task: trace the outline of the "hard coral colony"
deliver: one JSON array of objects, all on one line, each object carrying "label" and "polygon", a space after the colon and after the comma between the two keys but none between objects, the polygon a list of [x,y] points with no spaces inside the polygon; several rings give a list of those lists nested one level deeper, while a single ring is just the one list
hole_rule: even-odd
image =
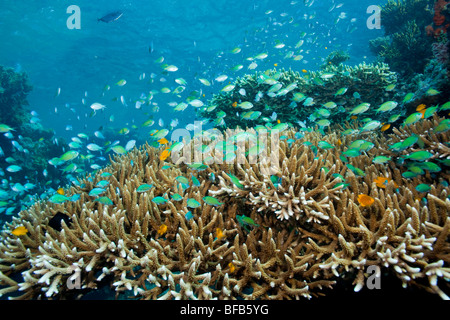
[{"label": "hard coral colony", "polygon": [[[414,186],[430,182],[428,173],[408,180],[401,175],[417,163],[406,158],[416,148],[412,146],[401,151],[392,149],[413,133],[423,142],[422,149],[431,151],[431,162],[450,157],[450,151],[446,144],[450,131],[434,132],[441,119],[436,116],[396,130],[394,134],[387,135],[368,133],[340,136],[340,131],[330,132],[325,136],[317,132],[306,132],[302,138],[296,138],[296,132],[286,128],[283,134],[295,141],[290,144],[284,139],[275,147],[279,154],[278,163],[263,161],[251,165],[246,157],[242,164],[217,162],[200,167],[160,161],[158,150],[147,145],[116,158],[111,165],[101,170],[91,179],[84,179],[80,187],[70,187],[66,195],[80,194],[79,200],[56,204],[38,202],[8,224],[11,231],[23,226],[29,232],[10,234],[7,229],[2,231],[0,277],[3,287],[0,294],[20,292],[15,299],[36,298],[61,298],[86,293],[108,282],[117,292],[143,299],[295,299],[320,295],[323,288],[332,288],[344,274],[351,278],[356,292],[364,286],[366,267],[375,265],[398,277],[405,286],[421,285],[443,297],[447,297],[442,288],[450,275],[448,264],[450,220],[448,213],[450,209],[449,187],[442,184],[431,184],[427,193],[418,192]],[[376,146],[358,156],[346,159],[339,156],[349,145],[370,134]],[[107,175],[109,183],[103,195],[112,200],[114,206],[95,201],[88,193]],[[65,284],[72,275],[74,269],[79,271],[83,291],[69,291]],[[62,229],[58,231],[49,226],[49,221],[58,212],[69,216],[72,223],[61,223]],[[404,158],[403,165],[371,163],[373,158],[382,155]],[[240,135],[244,131],[226,129],[227,140]],[[321,141],[325,141],[335,148],[311,148]],[[194,176],[201,184],[195,185],[184,179],[175,178]],[[202,143],[214,143],[213,139],[205,134]],[[194,200],[200,205],[188,209],[189,200]],[[257,136],[257,132],[251,129],[247,134],[251,139]],[[221,159],[222,152],[215,152],[210,155]],[[157,197],[166,200],[156,203],[151,200]],[[194,138],[186,147],[195,148]],[[272,148],[269,140],[266,145],[270,154]],[[371,205],[360,205],[361,201],[368,201]],[[356,168],[364,168],[362,176]],[[167,197],[176,194],[183,197]],[[20,272],[22,279],[15,277]]]},{"label": "hard coral colony", "polygon": [[[450,149],[450,122],[447,118],[450,104],[443,95],[445,87],[419,84],[413,91],[386,62],[364,63],[352,67],[342,64],[348,58],[343,52],[329,56],[319,71],[271,69],[233,78],[207,104],[196,97],[172,105],[177,112],[192,106],[203,121],[212,123],[217,130],[197,131],[190,141],[169,141],[169,128],[152,129],[148,143],[136,149],[134,139],[127,146],[111,145],[105,150],[115,152],[109,165],[78,179],[72,186],[58,189],[48,200],[39,200],[6,223],[0,236],[0,296],[16,299],[57,299],[88,298],[94,291],[108,288],[118,298],[145,299],[298,299],[324,296],[344,282],[358,292],[365,286],[368,267],[377,266],[387,275],[397,278],[403,287],[423,289],[448,300],[450,272],[450,189],[449,185]],[[433,24],[425,30],[433,37],[447,35],[446,1],[437,0],[434,7]],[[414,21],[408,21],[404,30],[397,30],[395,45],[402,45],[415,37],[414,31],[425,33]],[[83,157],[78,151],[70,150],[48,162],[62,163]],[[408,4],[417,5],[420,1],[388,1],[387,7],[400,11]],[[248,69],[252,70],[269,55],[262,53],[254,57]],[[101,18],[105,22],[120,19],[120,11]],[[441,69],[449,56],[435,54]],[[95,102],[90,108],[100,113],[106,106]],[[178,72],[178,66],[164,65],[164,72]],[[21,167],[8,164],[7,172],[21,172]],[[89,143],[89,151],[100,151],[102,147]],[[443,51],[447,45],[433,44],[435,51]],[[382,56],[396,55],[385,46]],[[212,86],[208,79],[198,78],[204,86]],[[221,74],[215,80],[222,83],[229,77]],[[67,284],[75,281],[80,288],[73,290]],[[121,79],[115,86],[122,87],[128,82]],[[192,163],[192,154],[202,156]],[[155,123],[151,117],[143,126]],[[119,133],[128,134],[128,128],[122,128]]]}]

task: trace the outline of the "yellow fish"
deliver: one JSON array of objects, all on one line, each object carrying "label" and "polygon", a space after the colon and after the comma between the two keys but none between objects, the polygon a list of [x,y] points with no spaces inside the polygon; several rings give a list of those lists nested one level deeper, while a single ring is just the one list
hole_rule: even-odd
[{"label": "yellow fish", "polygon": [[161,144],[161,145],[166,144],[169,142],[166,138],[163,138],[157,141]]},{"label": "yellow fish", "polygon": [[59,188],[59,190],[58,188],[56,192],[61,195],[64,195],[64,189],[63,188]]},{"label": "yellow fish", "polygon": [[25,226],[20,226],[16,228],[12,231],[12,234],[16,236],[20,236],[24,235],[28,233],[28,231]]},{"label": "yellow fish", "polygon": [[426,108],[426,105],[425,104],[421,104],[417,106],[416,111],[420,111]]},{"label": "yellow fish", "polygon": [[359,195],[358,196],[358,201],[362,207],[366,207],[371,206],[374,202],[374,198],[365,194],[361,194]]},{"label": "yellow fish", "polygon": [[225,237],[225,236],[221,228],[216,228],[216,236],[218,240],[219,238],[219,240]]},{"label": "yellow fish", "polygon": [[[385,189],[387,184],[391,181],[392,181],[392,179],[384,177],[379,176],[374,179],[375,184],[376,182],[377,187],[383,188]],[[394,182],[394,187],[397,188],[399,187],[397,183]]]},{"label": "yellow fish", "polygon": [[167,149],[165,149],[160,155],[159,157],[161,161],[162,161],[166,160],[169,156],[171,152],[172,151],[170,151]]},{"label": "yellow fish", "polygon": [[381,132],[383,132],[389,129],[391,125],[388,123],[389,124],[385,124],[381,127],[380,131],[381,129]]},{"label": "yellow fish", "polygon": [[158,228],[157,233],[160,235],[162,235],[166,233],[167,231],[167,227],[168,229],[167,225],[163,224]]},{"label": "yellow fish", "polygon": [[229,270],[230,268],[230,273],[233,273],[236,269],[235,265],[231,262],[228,264]]}]

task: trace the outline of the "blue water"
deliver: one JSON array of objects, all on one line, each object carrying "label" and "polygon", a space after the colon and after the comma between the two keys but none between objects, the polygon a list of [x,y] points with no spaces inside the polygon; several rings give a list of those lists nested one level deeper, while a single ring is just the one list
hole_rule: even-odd
[{"label": "blue water", "polygon": [[[33,113],[36,121],[53,136],[44,138],[39,131],[24,140],[19,129],[18,137],[1,137],[0,146],[7,151],[5,157],[12,155],[19,166],[29,165],[17,173],[7,172],[10,164],[5,162],[0,166],[1,185],[0,200],[8,201],[0,206],[1,223],[33,203],[36,198],[45,199],[80,176],[107,164],[112,151],[104,152],[106,143],[117,142],[124,146],[129,140],[136,140],[137,147],[149,140],[151,131],[168,127],[173,122],[176,128],[183,128],[198,119],[194,106],[188,106],[184,112],[173,112],[173,105],[184,101],[194,93],[206,104],[226,84],[245,74],[275,68],[313,71],[319,69],[328,55],[335,50],[342,50],[350,54],[349,65],[374,62],[375,57],[368,48],[369,40],[383,35],[383,29],[369,29],[367,8],[374,4],[382,5],[387,1],[336,1],[332,0],[278,1],[207,0],[111,1],[18,1],[4,0],[0,4],[0,36],[2,43],[0,54],[0,65],[26,74],[33,88],[27,97],[28,106],[23,106],[27,113]],[[83,139],[80,156],[95,155],[90,161],[76,161],[76,172],[64,172],[65,165],[52,165],[51,160],[71,149],[67,145],[75,139]],[[43,148],[54,149],[41,157],[31,150],[29,155],[10,146],[14,139],[26,149]],[[258,61],[258,68],[249,71],[250,58],[264,52],[268,53],[268,57]],[[123,13],[117,20],[106,23],[99,18],[117,10]],[[183,92],[174,95],[173,90],[179,86],[175,79],[183,78],[187,83]],[[69,6],[76,6],[80,13],[76,18],[80,28],[70,28],[74,12]],[[104,148],[100,153],[87,151],[85,146],[94,142]],[[298,61],[285,56],[294,51],[304,57]],[[107,107],[95,112],[90,108],[93,103],[99,103]],[[229,77],[224,83],[213,80],[222,73]],[[164,65],[173,65],[178,68],[176,72],[164,71]],[[149,127],[141,126],[147,119],[153,119],[156,123]],[[142,98],[149,100],[148,104],[140,107],[135,103]],[[94,135],[95,131],[104,133],[106,140],[99,139]],[[18,190],[28,183],[36,186],[26,190]],[[240,63],[244,67],[236,72],[231,69]],[[305,43],[299,48],[294,48],[301,38]],[[201,78],[211,82],[210,86],[200,83]],[[275,48],[276,43],[283,43],[285,47]],[[123,79],[127,83],[122,86],[116,84]],[[162,93],[163,88],[169,88],[171,93]],[[36,142],[45,138],[44,145]],[[240,48],[238,53],[231,50]]]},{"label": "blue water", "polygon": [[[374,4],[382,5],[387,1],[314,1],[308,8],[303,1],[278,1],[207,0],[113,1],[18,1],[3,0],[0,5],[0,36],[3,43],[0,52],[0,64],[26,72],[34,88],[28,97],[30,110],[38,111],[43,127],[55,130],[55,136],[68,139],[80,132],[91,134],[101,126],[119,129],[133,124],[140,125],[149,112],[148,108],[136,109],[135,102],[141,94],[167,87],[174,89],[177,85],[173,80],[182,76],[188,83],[183,98],[194,90],[201,90],[207,100],[222,84],[206,87],[197,80],[202,77],[212,80],[219,74],[226,73],[230,80],[245,73],[249,63],[246,58],[267,50],[270,56],[258,65],[257,70],[265,70],[277,63],[278,67],[313,70],[317,69],[329,52],[338,49],[347,50],[351,57],[347,64],[354,64],[375,59],[368,49],[368,40],[382,35],[382,30],[367,30],[367,6]],[[173,116],[180,119],[180,126],[194,119],[194,113],[187,110],[183,115],[171,113],[168,102],[183,100],[161,92],[151,100],[161,108],[154,116],[156,121],[161,117],[167,124]],[[299,39],[302,31],[308,32],[304,46],[304,60],[283,59],[287,51],[292,49]],[[70,15],[65,11],[72,3],[81,9],[81,29],[68,29],[66,23]],[[178,71],[172,74],[163,75],[160,64],[153,62],[162,55],[165,63],[177,65]],[[124,11],[122,18],[110,23],[96,22],[103,15],[116,10]],[[108,107],[91,118],[89,106],[95,101],[104,104]],[[243,63],[245,68],[237,72],[229,71],[232,66]],[[287,45],[282,50],[273,48],[277,39]],[[113,83],[125,78],[127,84],[120,88]],[[240,54],[231,54],[230,50],[236,47],[242,47]],[[347,17],[335,24],[336,19],[344,11]],[[127,106],[111,99],[124,97]],[[102,96],[104,85],[110,85],[112,89]],[[329,12],[334,3],[344,5]],[[154,83],[148,83],[152,72],[155,76]],[[147,76],[144,80],[138,80],[142,72]],[[61,93],[55,98],[58,87]],[[115,118],[113,122],[109,121],[112,114]],[[145,136],[146,132],[136,133]]]}]

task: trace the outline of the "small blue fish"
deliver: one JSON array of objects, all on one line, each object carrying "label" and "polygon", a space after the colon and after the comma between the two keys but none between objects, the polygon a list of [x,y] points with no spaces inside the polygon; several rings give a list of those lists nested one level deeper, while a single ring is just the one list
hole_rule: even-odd
[{"label": "small blue fish", "polygon": [[93,189],[89,192],[89,196],[96,196],[101,194],[105,192],[106,190],[102,188],[98,188],[98,187]]},{"label": "small blue fish", "polygon": [[199,180],[194,176],[192,174],[191,179],[192,181],[194,186],[199,187],[201,184]]},{"label": "small blue fish", "polygon": [[154,186],[151,184],[143,184],[139,186],[139,187],[135,190],[140,193],[145,192],[151,189]]},{"label": "small blue fish", "polygon": [[173,193],[175,194],[171,195],[172,200],[176,201],[180,201],[184,198],[182,196],[177,193]]},{"label": "small blue fish", "polygon": [[193,218],[193,215],[191,211],[188,211],[185,215],[186,220],[188,221]]},{"label": "small blue fish", "polygon": [[113,201],[109,198],[105,196],[101,196],[103,197],[100,197],[94,200],[95,201],[96,201],[103,204],[108,205],[113,205]]},{"label": "small blue fish", "polygon": [[210,196],[206,196],[202,198],[204,199],[203,200],[206,204],[214,206],[219,206],[223,204],[224,203],[219,202],[216,198]]},{"label": "small blue fish", "polygon": [[160,196],[153,198],[151,201],[158,205],[161,204],[165,204],[163,203],[167,202],[167,199],[164,198]]},{"label": "small blue fish", "polygon": [[187,201],[187,207],[192,208],[196,208],[200,206],[201,205],[198,201],[193,198],[189,198]]},{"label": "small blue fish", "polygon": [[49,201],[56,204],[60,204],[65,202],[71,199],[72,198],[67,197],[63,195],[57,194],[56,194],[51,197],[50,197]]}]

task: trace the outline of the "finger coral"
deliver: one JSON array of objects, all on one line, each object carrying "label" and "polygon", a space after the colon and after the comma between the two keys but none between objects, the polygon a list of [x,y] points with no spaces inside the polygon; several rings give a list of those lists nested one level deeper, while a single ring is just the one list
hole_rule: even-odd
[{"label": "finger coral", "polygon": [[[432,162],[449,158],[449,131],[433,132],[440,119],[434,116],[403,128],[388,136],[373,132],[343,135],[343,127],[336,127],[325,136],[318,131],[301,133],[285,128],[282,139],[273,132],[269,135],[253,129],[224,132],[224,140],[205,132],[186,144],[178,158],[158,159],[162,150],[146,145],[111,160],[110,165],[65,191],[68,196],[78,194],[80,199],[57,204],[41,201],[24,211],[1,231],[0,248],[0,294],[15,299],[50,298],[61,299],[79,296],[108,285],[117,295],[139,299],[298,299],[319,296],[324,288],[332,288],[346,276],[352,280],[356,292],[365,285],[366,271],[369,266],[376,266],[398,277],[405,286],[419,286],[448,299],[449,260],[450,202],[448,185],[433,183],[426,194],[415,191],[415,185],[433,182],[432,172],[406,179],[402,174],[411,152],[433,150]],[[357,156],[342,156],[349,146],[369,137],[375,144]],[[389,147],[413,134],[419,135],[423,145],[409,145],[400,152]],[[112,200],[106,202],[88,194],[106,176],[109,182],[102,196]],[[241,156],[231,161],[220,147],[221,141],[236,142],[235,152]],[[388,154],[403,160],[385,165],[372,162],[374,157]],[[203,164],[193,163],[189,153],[198,149],[199,144],[211,147],[199,156]],[[58,212],[66,215],[72,220],[62,219],[60,232],[48,223]],[[362,194],[372,198],[370,205],[362,206],[357,197]],[[21,235],[13,235],[11,231],[22,225],[29,231]],[[442,166],[442,174],[448,177],[448,163]]]}]

